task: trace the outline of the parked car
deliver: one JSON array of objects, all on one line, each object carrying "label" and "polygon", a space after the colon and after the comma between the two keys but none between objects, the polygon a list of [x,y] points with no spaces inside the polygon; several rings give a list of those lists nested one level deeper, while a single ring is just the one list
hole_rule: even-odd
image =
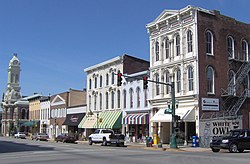
[{"label": "parked car", "polygon": [[117,146],[123,146],[124,144],[124,137],[125,139],[124,135],[120,134],[115,134],[113,130],[107,129],[97,129],[95,132],[88,137],[89,139],[89,145],[92,145],[94,143],[102,143],[103,146],[105,146],[109,143],[113,145],[115,144]]},{"label": "parked car", "polygon": [[49,136],[45,133],[34,133],[31,138],[33,140],[47,141],[49,138]]},{"label": "parked car", "polygon": [[14,137],[17,138],[26,139],[26,134],[23,132],[16,132],[18,133],[14,134]]},{"label": "parked car", "polygon": [[62,142],[65,143],[63,142],[70,143],[76,143],[76,139],[77,140],[75,135],[71,134],[64,133],[59,135],[58,135],[55,140],[57,142]]},{"label": "parked car", "polygon": [[221,137],[215,137],[211,140],[210,144],[210,148],[211,148],[213,152],[219,152],[221,148],[222,149],[228,149],[230,153],[231,152],[233,153],[238,152],[242,152],[245,150],[250,150],[250,129],[238,129],[236,130],[232,130],[230,131],[225,135]]}]

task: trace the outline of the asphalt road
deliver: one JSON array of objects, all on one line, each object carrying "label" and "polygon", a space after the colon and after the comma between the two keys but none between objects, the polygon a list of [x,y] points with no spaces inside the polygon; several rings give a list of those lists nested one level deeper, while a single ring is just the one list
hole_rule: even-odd
[{"label": "asphalt road", "polygon": [[228,151],[222,151],[218,153],[214,153],[209,151],[203,152],[187,152],[170,151],[148,150],[139,148],[121,147],[115,147],[95,145],[90,146],[86,144],[81,144],[59,143],[39,141],[34,141],[26,139],[16,139],[12,138],[0,137],[0,164],[164,164],[227,164],[250,164],[250,151],[246,151],[245,153],[228,153]]}]

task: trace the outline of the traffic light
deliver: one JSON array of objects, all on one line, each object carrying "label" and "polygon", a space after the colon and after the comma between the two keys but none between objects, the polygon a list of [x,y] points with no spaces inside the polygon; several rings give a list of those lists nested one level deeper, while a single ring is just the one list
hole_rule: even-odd
[{"label": "traffic light", "polygon": [[175,121],[176,121],[180,120],[180,116],[176,115],[174,115]]},{"label": "traffic light", "polygon": [[122,73],[120,73],[120,70],[117,75],[117,85],[120,86],[122,85]]},{"label": "traffic light", "polygon": [[148,87],[148,78],[149,77],[145,76],[143,78],[143,89],[147,89]]}]

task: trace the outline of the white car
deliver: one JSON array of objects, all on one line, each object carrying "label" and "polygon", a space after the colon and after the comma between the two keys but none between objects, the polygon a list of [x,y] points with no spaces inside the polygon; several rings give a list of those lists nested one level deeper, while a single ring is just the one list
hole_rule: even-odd
[{"label": "white car", "polygon": [[18,133],[14,134],[14,137],[17,138],[26,139],[26,134],[23,132],[16,132]]},{"label": "white car", "polygon": [[99,129],[95,130],[95,132],[89,136],[89,145],[92,145],[94,143],[102,143],[103,146],[106,146],[108,142],[109,144],[110,142],[110,135],[115,133],[113,132],[115,131],[108,129]]}]

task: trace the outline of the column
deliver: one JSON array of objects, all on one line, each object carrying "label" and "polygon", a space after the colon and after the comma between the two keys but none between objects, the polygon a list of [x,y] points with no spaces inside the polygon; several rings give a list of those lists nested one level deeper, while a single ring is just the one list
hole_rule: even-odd
[{"label": "column", "polygon": [[185,122],[185,138],[184,145],[186,145],[187,147],[188,143],[188,124],[189,123]]}]

